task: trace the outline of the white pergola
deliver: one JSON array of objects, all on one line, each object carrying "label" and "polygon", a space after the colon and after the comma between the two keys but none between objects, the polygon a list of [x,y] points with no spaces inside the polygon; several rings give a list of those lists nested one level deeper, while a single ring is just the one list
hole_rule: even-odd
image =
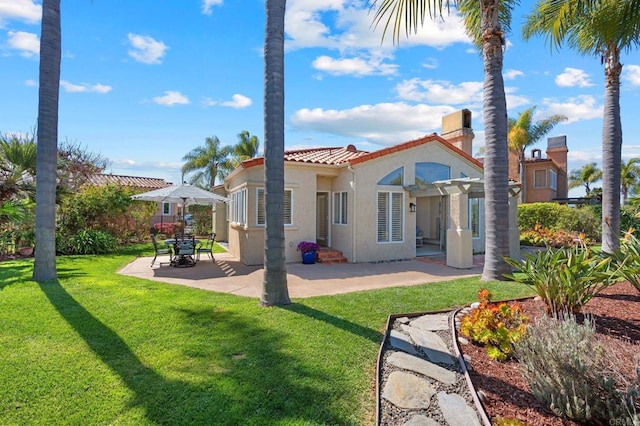
[{"label": "white pergola", "polygon": [[[484,198],[484,179],[469,177],[436,181],[432,183],[422,183],[405,186],[411,198],[430,196],[447,196],[449,201],[449,211],[448,226],[446,236],[446,262],[448,266],[464,269],[473,267],[473,255],[472,232],[469,228],[469,198]],[[509,233],[509,256],[516,259],[520,257],[519,234],[517,219],[517,196],[522,188],[516,182],[509,181],[509,215],[508,219]]]}]

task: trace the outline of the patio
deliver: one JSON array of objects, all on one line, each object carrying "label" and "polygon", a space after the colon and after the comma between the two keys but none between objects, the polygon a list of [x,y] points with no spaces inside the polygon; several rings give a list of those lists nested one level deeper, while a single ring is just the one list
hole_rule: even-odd
[{"label": "patio", "polygon": [[[441,264],[435,258],[433,263],[427,258],[409,260],[373,263],[323,265],[318,263],[310,265],[293,263],[287,265],[289,297],[298,298],[339,294],[390,287],[412,286],[432,282],[444,281],[481,274],[483,266],[476,263],[473,268],[464,270],[452,268]],[[215,253],[215,262],[204,260],[197,263],[195,267],[180,269],[164,266],[149,267],[151,257],[139,258],[120,270],[120,274],[218,292],[233,294],[246,297],[259,298],[262,290],[263,270],[262,266],[246,266],[228,253]]]}]

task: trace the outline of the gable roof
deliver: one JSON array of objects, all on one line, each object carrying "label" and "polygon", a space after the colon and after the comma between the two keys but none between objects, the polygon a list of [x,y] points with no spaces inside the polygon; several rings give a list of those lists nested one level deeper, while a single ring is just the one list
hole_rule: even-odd
[{"label": "gable roof", "polygon": [[108,174],[97,174],[89,177],[87,184],[90,185],[99,186],[111,184],[116,184],[132,188],[145,189],[158,189],[168,187],[172,185],[171,183],[159,178],[140,177]]},{"label": "gable roof", "polygon": [[[456,154],[471,162],[479,168],[483,167],[482,162],[456,147],[440,136],[434,133],[417,139],[371,152],[359,150],[353,145],[349,145],[345,147],[317,148],[311,148],[289,151],[284,151],[284,161],[315,164],[334,165],[349,164],[354,165],[429,143],[439,143]],[[258,157],[243,161],[241,165],[244,169],[264,164],[264,157]]]}]

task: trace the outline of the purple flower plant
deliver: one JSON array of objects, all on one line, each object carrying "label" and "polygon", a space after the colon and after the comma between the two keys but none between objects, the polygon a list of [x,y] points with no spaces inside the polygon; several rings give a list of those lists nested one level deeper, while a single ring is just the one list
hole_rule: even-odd
[{"label": "purple flower plant", "polygon": [[297,249],[299,251],[304,254],[305,253],[313,251],[317,251],[321,248],[320,247],[317,243],[313,242],[303,241],[298,244]]}]

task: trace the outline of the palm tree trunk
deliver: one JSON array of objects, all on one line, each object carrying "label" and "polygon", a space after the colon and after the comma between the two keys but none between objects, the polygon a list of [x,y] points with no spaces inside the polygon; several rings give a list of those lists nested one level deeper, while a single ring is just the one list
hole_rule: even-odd
[{"label": "palm tree trunk", "polygon": [[519,171],[520,175],[521,193],[521,202],[524,203],[526,202],[526,190],[527,188],[526,181],[525,158],[525,154],[523,150],[520,154],[519,159]]},{"label": "palm tree trunk", "polygon": [[265,132],[265,194],[266,210],[265,246],[263,288],[260,302],[262,306],[284,305],[291,303],[288,294],[285,249],[284,222],[284,60],[284,23],[286,0],[266,0],[265,68],[265,87],[264,110]]},{"label": "palm tree trunk", "polygon": [[509,255],[509,226],[505,226],[504,219],[509,217],[508,196],[508,173],[507,110],[502,73],[503,61],[503,36],[498,19],[499,0],[482,0],[482,23],[483,45],[482,49],[485,73],[483,102],[486,142],[486,148],[484,166],[485,194],[485,228],[486,232],[485,253],[485,263],[481,280],[505,280],[504,274],[511,270],[503,259]]},{"label": "palm tree trunk", "polygon": [[619,249],[620,225],[620,200],[622,132],[620,112],[620,78],[622,67],[619,58],[619,49],[611,48],[606,56],[605,71],[605,93],[603,123],[603,166],[602,217],[602,250],[608,253],[613,253]]},{"label": "palm tree trunk", "polygon": [[53,280],[57,279],[56,264],[55,237],[55,210],[56,188],[58,121],[59,89],[61,54],[61,35],[60,0],[44,0],[42,4],[42,22],[40,48],[38,120],[37,137],[36,180],[36,206],[35,229],[36,245],[33,275],[34,280],[40,282]]}]

